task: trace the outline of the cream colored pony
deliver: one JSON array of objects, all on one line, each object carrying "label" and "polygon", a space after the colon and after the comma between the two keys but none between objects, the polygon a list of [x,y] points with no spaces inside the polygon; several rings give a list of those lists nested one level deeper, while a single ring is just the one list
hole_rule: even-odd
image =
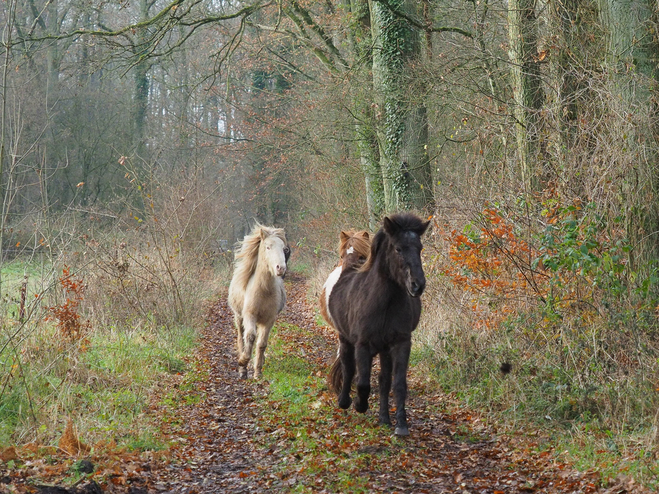
[{"label": "cream colored pony", "polygon": [[237,335],[237,343],[239,374],[242,379],[247,378],[247,369],[255,341],[257,349],[254,364],[254,378],[261,378],[264,360],[269,334],[278,314],[284,307],[286,299],[283,280],[286,270],[286,261],[290,252],[283,229],[256,224],[251,233],[246,236],[236,251],[233,276],[229,288],[228,302],[233,312]]}]

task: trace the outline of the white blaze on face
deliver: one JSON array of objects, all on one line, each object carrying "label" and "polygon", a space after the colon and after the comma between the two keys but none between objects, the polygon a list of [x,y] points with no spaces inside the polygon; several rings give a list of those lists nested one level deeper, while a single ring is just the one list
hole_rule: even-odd
[{"label": "white blaze on face", "polygon": [[346,251],[346,254],[350,254],[354,253],[354,247],[353,246],[349,247]]}]

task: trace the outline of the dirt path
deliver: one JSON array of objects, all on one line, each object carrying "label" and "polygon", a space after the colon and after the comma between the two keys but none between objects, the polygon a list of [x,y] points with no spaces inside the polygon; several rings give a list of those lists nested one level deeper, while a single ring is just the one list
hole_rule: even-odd
[{"label": "dirt path", "polygon": [[[362,479],[359,492],[441,493],[446,492],[475,493],[587,493],[602,492],[597,474],[581,474],[560,463],[553,461],[551,451],[541,454],[533,453],[534,445],[526,440],[502,439],[480,421],[466,412],[455,412],[441,406],[445,397],[433,390],[413,370],[410,382],[409,416],[411,436],[403,440],[396,438],[386,429],[380,429],[366,447],[360,441],[363,434],[356,432],[356,425],[377,420],[377,412],[369,411],[366,416],[337,410],[314,428],[321,436],[324,430],[337,431],[345,439],[342,443],[344,462],[340,465],[354,465],[348,474]],[[277,431],[262,422],[269,384],[237,380],[232,319],[225,300],[221,300],[213,307],[199,358],[210,371],[208,378],[198,384],[198,390],[207,396],[205,401],[181,408],[181,426],[171,432],[180,438],[180,446],[173,461],[146,465],[124,485],[108,484],[106,492],[153,493],[331,492],[340,466],[319,467],[315,475],[303,475],[298,467],[303,457],[292,455],[286,446],[290,438],[279,443],[282,447],[264,445],[275,444],[268,436],[285,433],[285,424]],[[319,371],[324,373],[335,351],[336,340],[332,332],[315,324],[314,309],[306,302],[306,288],[302,279],[292,276],[287,279],[288,305],[281,319],[294,325],[312,330],[313,338],[289,334],[287,343],[313,361]],[[326,390],[318,390],[318,400],[334,400]],[[632,492],[621,485],[606,492]]]}]

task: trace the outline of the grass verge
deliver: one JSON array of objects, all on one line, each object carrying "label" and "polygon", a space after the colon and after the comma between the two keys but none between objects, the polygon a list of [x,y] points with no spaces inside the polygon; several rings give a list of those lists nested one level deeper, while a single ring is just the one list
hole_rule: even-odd
[{"label": "grass verge", "polygon": [[275,479],[269,480],[269,487],[287,487],[292,492],[316,492],[320,486],[328,492],[341,492],[362,493],[371,492],[371,479],[388,471],[392,464],[406,455],[406,442],[393,436],[391,429],[377,425],[377,416],[372,413],[362,414],[337,409],[334,396],[326,387],[326,369],[319,371],[319,366],[307,357],[293,350],[297,347],[286,339],[285,333],[303,335],[305,330],[295,326],[286,325],[284,333],[282,325],[278,325],[273,328],[263,377],[269,382],[269,391],[266,396],[259,398],[261,408],[273,412],[262,414],[261,423],[266,436],[264,447],[279,452],[280,461],[272,466]]}]

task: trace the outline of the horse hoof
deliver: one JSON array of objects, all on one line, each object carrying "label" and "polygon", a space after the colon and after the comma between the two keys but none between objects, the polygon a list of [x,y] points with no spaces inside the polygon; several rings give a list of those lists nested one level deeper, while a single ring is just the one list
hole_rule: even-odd
[{"label": "horse hoof", "polygon": [[368,403],[366,402],[362,403],[361,401],[355,400],[354,405],[355,410],[360,413],[365,413],[368,409]]},{"label": "horse hoof", "polygon": [[338,402],[339,407],[345,410],[349,408],[352,402],[351,398],[349,397],[346,398],[348,399],[344,399],[340,398]]},{"label": "horse hoof", "polygon": [[239,367],[239,375],[240,379],[247,379],[247,369],[243,367]]},{"label": "horse hoof", "polygon": [[383,426],[392,427],[392,423],[390,419],[388,418],[385,419],[381,418],[379,420],[379,424]]},{"label": "horse hoof", "polygon": [[395,435],[400,436],[409,436],[409,431],[408,427],[396,427],[395,430]]}]

